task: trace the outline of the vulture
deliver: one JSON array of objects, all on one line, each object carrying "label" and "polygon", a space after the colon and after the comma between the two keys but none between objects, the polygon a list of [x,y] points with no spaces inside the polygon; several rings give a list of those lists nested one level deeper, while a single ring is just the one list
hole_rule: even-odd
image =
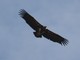
[{"label": "vulture", "polygon": [[51,31],[50,30],[46,28],[46,26],[41,25],[36,19],[23,9],[22,8],[19,12],[19,14],[25,21],[34,31],[35,29],[35,32],[33,32],[34,36],[38,38],[42,38],[42,36],[43,36],[48,39],[54,42],[56,42],[60,44],[65,46],[66,45],[68,44],[68,40],[56,33]]}]

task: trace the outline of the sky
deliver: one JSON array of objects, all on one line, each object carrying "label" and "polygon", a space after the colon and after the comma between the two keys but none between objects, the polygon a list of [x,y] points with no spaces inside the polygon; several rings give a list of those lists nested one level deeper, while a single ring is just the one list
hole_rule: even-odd
[{"label": "sky", "polygon": [[[0,0],[0,60],[80,60],[80,0]],[[51,41],[43,37],[41,38],[36,38],[33,34],[34,30],[27,24],[26,23],[19,15],[19,13],[20,9],[24,9],[30,14],[39,22],[43,25],[48,27],[46,28],[49,29],[54,32],[57,33],[62,36],[69,40],[69,44],[66,46],[62,46],[59,44]]]}]

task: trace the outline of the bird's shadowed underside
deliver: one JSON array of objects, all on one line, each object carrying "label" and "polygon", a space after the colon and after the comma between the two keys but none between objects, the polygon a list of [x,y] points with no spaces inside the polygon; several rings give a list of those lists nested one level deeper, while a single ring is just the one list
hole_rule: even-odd
[{"label": "bird's shadowed underside", "polygon": [[35,32],[33,32],[36,37],[38,38],[42,38],[42,36],[43,36],[48,39],[54,42],[56,42],[60,44],[65,46],[66,45],[68,44],[68,40],[57,34],[51,31],[44,26],[42,25],[33,17],[23,9],[21,9],[19,13],[20,13],[20,15],[26,22],[34,31],[35,29]]}]

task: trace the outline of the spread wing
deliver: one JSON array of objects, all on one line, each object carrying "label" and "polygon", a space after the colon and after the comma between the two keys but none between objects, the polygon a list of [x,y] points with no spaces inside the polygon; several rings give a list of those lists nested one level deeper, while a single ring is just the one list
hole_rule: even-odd
[{"label": "spread wing", "polygon": [[51,41],[56,42],[62,45],[67,45],[68,44],[68,40],[55,33],[47,29],[46,29],[43,35],[44,37],[51,40]]},{"label": "spread wing", "polygon": [[20,12],[20,16],[25,20],[27,24],[35,30],[37,30],[37,28],[39,28],[43,27],[40,23],[36,21],[34,17],[33,17],[23,9],[21,9]]}]

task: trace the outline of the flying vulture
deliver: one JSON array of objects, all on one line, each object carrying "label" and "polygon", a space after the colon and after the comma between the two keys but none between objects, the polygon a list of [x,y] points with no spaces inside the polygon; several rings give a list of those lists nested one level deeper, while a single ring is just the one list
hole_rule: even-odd
[{"label": "flying vulture", "polygon": [[54,42],[56,42],[60,44],[65,46],[66,45],[68,44],[68,40],[57,34],[53,32],[46,28],[47,27],[42,25],[37,21],[35,21],[37,20],[33,17],[27,12],[23,9],[21,9],[19,13],[21,13],[19,15],[21,16],[32,29],[36,31],[32,33],[36,36],[35,37],[39,38],[43,38],[41,37],[43,36],[48,39]]}]

